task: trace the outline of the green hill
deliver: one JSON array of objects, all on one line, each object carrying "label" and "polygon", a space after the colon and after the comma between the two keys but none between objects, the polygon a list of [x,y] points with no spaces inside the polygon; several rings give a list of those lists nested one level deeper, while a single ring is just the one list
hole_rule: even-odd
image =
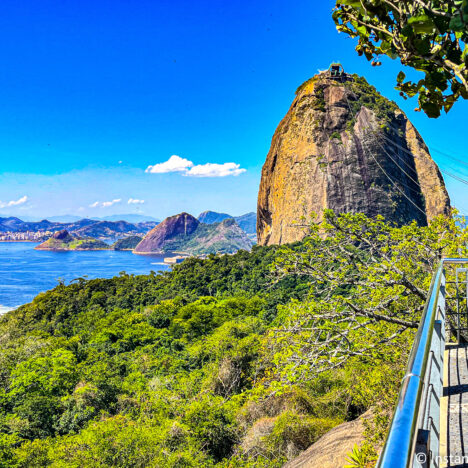
[{"label": "green hill", "polygon": [[125,238],[117,240],[114,244],[112,244],[111,248],[115,250],[132,250],[141,242],[142,238],[143,237],[135,236],[130,236]]},{"label": "green hill", "polygon": [[71,236],[65,229],[61,231],[57,232],[49,239],[34,248],[37,250],[66,251],[71,250],[105,250],[110,248],[110,246],[102,241],[91,238],[83,238]]}]

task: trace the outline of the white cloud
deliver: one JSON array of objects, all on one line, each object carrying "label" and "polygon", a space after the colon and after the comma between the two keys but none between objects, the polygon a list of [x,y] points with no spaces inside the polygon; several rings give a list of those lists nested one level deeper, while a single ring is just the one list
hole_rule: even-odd
[{"label": "white cloud", "polygon": [[183,176],[200,177],[216,177],[237,176],[247,171],[246,169],[240,168],[240,164],[232,163],[232,162],[220,164],[214,163],[208,163],[195,166],[193,162],[173,154],[166,162],[156,164],[147,168],[145,172],[150,173],[163,173],[180,172]]},{"label": "white cloud", "polygon": [[215,163],[206,163],[206,164],[194,166],[183,175],[197,177],[216,177],[237,176],[247,171],[246,169],[240,168],[240,164],[232,163],[217,164]]},{"label": "white cloud", "polygon": [[27,202],[28,201],[28,197],[27,196],[23,196],[17,200],[12,200],[8,202],[4,202],[0,201],[0,208],[10,207],[15,206],[21,205]]},{"label": "white cloud", "polygon": [[191,161],[176,155],[172,155],[167,162],[159,163],[152,166],[148,166],[145,172],[150,173],[160,173],[181,172],[185,172],[194,165]]},{"label": "white cloud", "polygon": [[109,207],[113,205],[121,202],[121,199],[113,199],[115,200],[103,202],[102,205],[104,207]]},{"label": "white cloud", "polygon": [[130,204],[144,204],[145,202],[145,200],[140,199],[136,199],[130,198],[127,203]]},{"label": "white cloud", "polygon": [[115,200],[102,202],[97,201],[89,205],[90,208],[105,207],[109,207],[113,205],[121,202],[121,199],[113,199]]}]

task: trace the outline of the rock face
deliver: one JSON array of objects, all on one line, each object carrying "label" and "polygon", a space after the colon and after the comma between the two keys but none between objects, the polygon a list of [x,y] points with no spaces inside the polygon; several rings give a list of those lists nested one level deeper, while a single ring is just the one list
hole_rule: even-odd
[{"label": "rock face", "polygon": [[186,213],[181,214],[167,218],[147,234],[135,248],[134,253],[158,253],[179,252],[188,254],[233,253],[240,249],[250,250],[252,243],[245,232],[239,227],[233,218],[226,219],[219,223],[209,224],[201,223],[191,215]]},{"label": "rock face", "polygon": [[66,242],[68,241],[68,242],[73,240],[73,238],[69,233],[67,230],[62,230],[53,234],[52,238],[55,239]]},{"label": "rock face", "polygon": [[327,207],[338,213],[349,212],[360,212],[372,217],[380,215],[401,225],[414,220],[423,225],[439,214],[450,214],[450,202],[442,177],[422,138],[403,112],[392,102],[383,97],[361,77],[353,75],[339,81],[330,78],[327,72],[323,72],[304,83],[298,90],[289,111],[279,125],[273,137],[271,147],[262,170],[257,209],[257,235],[259,244],[264,245],[287,243],[303,239],[307,232],[296,224],[309,217],[314,211],[319,216]]},{"label": "rock face", "polygon": [[163,252],[170,241],[183,236],[188,236],[194,232],[200,223],[196,218],[186,212],[173,216],[167,218],[148,233],[138,245],[135,249],[135,253]]}]

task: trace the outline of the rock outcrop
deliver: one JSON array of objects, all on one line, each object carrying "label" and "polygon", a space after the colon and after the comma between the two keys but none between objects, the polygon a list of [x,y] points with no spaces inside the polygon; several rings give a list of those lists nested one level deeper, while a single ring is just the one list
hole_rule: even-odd
[{"label": "rock outcrop", "polygon": [[135,253],[141,253],[162,252],[167,251],[168,244],[172,241],[181,239],[190,235],[196,230],[200,223],[196,218],[186,212],[173,216],[167,218],[149,232],[137,246],[135,249]]},{"label": "rock outcrop", "polygon": [[442,177],[422,138],[403,112],[392,102],[383,97],[361,77],[353,75],[339,81],[331,78],[325,71],[305,82],[297,91],[296,96],[288,112],[277,128],[263,168],[258,198],[257,219],[257,235],[259,244],[265,245],[286,243],[301,240],[307,232],[298,226],[314,212],[319,216],[327,207],[339,213],[348,212],[360,212],[372,217],[380,215],[401,225],[414,220],[423,225],[439,214],[450,214],[450,202]]},{"label": "rock outcrop", "polygon": [[332,429],[324,435],[316,442],[296,458],[285,464],[282,468],[341,468],[349,463],[348,457],[350,453],[355,445],[359,446],[364,440],[364,421],[372,416],[369,410],[359,418],[353,421],[343,423]]},{"label": "rock outcrop", "polygon": [[136,247],[134,253],[146,254],[151,253],[161,253],[178,252],[188,254],[233,253],[240,249],[250,250],[252,243],[245,232],[239,227],[233,218],[226,219],[219,223],[209,224],[202,223],[188,213],[183,213],[167,218],[148,233]]},{"label": "rock outcrop", "polygon": [[74,240],[74,239],[69,233],[67,230],[62,230],[53,234],[52,238],[64,242],[70,242]]}]

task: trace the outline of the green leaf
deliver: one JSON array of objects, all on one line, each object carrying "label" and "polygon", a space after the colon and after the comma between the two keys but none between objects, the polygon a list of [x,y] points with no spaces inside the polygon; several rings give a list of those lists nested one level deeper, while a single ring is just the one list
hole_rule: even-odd
[{"label": "green leaf", "polygon": [[466,27],[460,15],[453,17],[450,22],[450,28],[454,30],[455,31],[464,31]]},{"label": "green leaf", "polygon": [[402,83],[404,80],[406,76],[404,72],[402,71],[400,71],[397,76],[397,83]]},{"label": "green leaf", "polygon": [[440,116],[440,108],[437,104],[430,102],[423,102],[425,103],[421,103],[421,107],[428,116],[428,117],[432,118],[436,118]]},{"label": "green leaf", "polygon": [[411,24],[416,23],[421,23],[430,21],[432,22],[428,15],[424,14],[422,15],[414,16],[409,18],[407,23],[411,25]]},{"label": "green leaf", "polygon": [[367,28],[364,26],[357,26],[356,29],[361,36],[367,36],[368,34]]},{"label": "green leaf", "polygon": [[418,15],[420,16],[415,16],[408,19],[408,25],[411,25],[416,33],[432,33],[436,28],[436,27],[433,21],[429,16],[425,15]]},{"label": "green leaf", "polygon": [[361,7],[361,2],[356,0],[341,0],[339,4],[348,5],[354,8],[358,8]]},{"label": "green leaf", "polygon": [[454,104],[456,100],[455,96],[452,95],[447,97],[444,103],[444,109],[447,114]]},{"label": "green leaf", "polygon": [[[419,39],[414,41],[414,44],[417,50],[421,55],[425,55],[429,53],[430,51],[430,42],[428,39],[424,40],[423,39]],[[424,69],[421,63],[420,68],[420,69]]]},{"label": "green leaf", "polygon": [[462,11],[464,14],[468,14],[468,0],[463,0],[462,5]]}]

